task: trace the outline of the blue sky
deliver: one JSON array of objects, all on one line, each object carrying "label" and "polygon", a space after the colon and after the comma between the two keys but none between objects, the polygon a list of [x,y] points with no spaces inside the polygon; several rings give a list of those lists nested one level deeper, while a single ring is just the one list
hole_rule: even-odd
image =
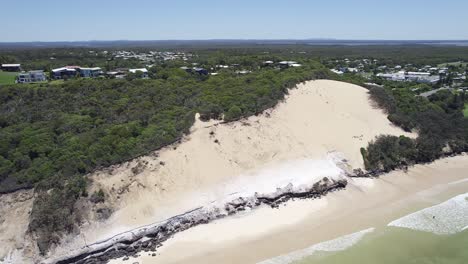
[{"label": "blue sky", "polygon": [[0,42],[21,41],[62,41],[85,40],[149,40],[172,39],[268,39],[291,38],[299,39],[310,38],[365,39],[468,39],[468,0],[391,0],[387,1],[377,0],[237,0],[222,1],[206,0],[191,1],[187,0],[133,0],[129,1],[117,0],[80,0],[74,1],[52,0],[0,0],[2,27],[0,27]]}]

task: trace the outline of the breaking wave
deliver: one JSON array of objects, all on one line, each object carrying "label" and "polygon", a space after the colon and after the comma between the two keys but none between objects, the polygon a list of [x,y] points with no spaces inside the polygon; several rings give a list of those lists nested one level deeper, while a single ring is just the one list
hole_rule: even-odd
[{"label": "breaking wave", "polygon": [[408,215],[389,223],[388,226],[402,227],[422,231],[430,232],[436,234],[455,234],[467,228],[468,224],[468,192],[457,196],[443,203],[430,207],[424,209]]},{"label": "breaking wave", "polygon": [[354,245],[360,241],[365,235],[374,231],[374,228],[370,228],[351,234],[347,235],[331,240],[316,244],[308,248],[296,251],[291,253],[268,259],[256,264],[286,264],[295,262],[321,251],[329,252],[340,251],[344,250]]}]

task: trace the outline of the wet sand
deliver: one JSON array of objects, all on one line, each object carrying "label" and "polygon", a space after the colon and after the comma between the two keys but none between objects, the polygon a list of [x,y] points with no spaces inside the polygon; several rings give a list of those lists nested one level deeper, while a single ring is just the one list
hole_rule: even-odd
[{"label": "wet sand", "polygon": [[152,257],[143,251],[138,259],[131,258],[129,261],[115,260],[110,263],[132,263],[137,260],[140,264],[160,263],[255,263],[307,247],[312,245],[366,229],[384,227],[391,221],[413,212],[442,202],[458,194],[468,192],[468,176],[466,172],[468,165],[468,156],[459,156],[440,160],[428,165],[417,165],[406,172],[393,172],[378,179],[352,179],[346,190],[332,193],[321,199],[294,201],[278,209],[263,208],[237,216],[216,221],[206,225],[196,227],[176,235],[158,250],[157,256]]}]

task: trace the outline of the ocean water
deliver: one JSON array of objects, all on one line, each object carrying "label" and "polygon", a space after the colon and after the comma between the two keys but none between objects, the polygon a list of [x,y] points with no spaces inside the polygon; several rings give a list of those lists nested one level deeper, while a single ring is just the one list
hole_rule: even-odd
[{"label": "ocean water", "polygon": [[468,264],[468,192],[452,198],[444,202],[410,214],[391,222],[387,226],[375,229],[360,237],[357,242],[342,250],[325,250],[317,251],[297,261],[288,263],[303,264],[330,264],[334,263],[347,264],[372,264],[376,263],[383,264],[417,263],[428,264]]},{"label": "ocean water", "polygon": [[409,214],[386,224],[364,230],[313,245],[307,248],[282,255],[263,261],[257,264],[376,264],[398,264],[403,263],[442,264],[468,264],[468,192],[456,196],[446,201]]},{"label": "ocean water", "polygon": [[358,264],[398,264],[402,263],[443,264],[468,264],[468,230],[466,229],[458,233],[447,235],[438,235],[433,233],[398,227],[389,226],[368,234],[357,243],[345,250],[333,252],[318,252],[312,255],[294,263],[297,264]]}]

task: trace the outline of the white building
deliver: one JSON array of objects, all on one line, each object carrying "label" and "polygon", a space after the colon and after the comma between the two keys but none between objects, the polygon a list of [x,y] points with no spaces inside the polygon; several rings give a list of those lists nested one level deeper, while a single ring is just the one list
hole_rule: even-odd
[{"label": "white building", "polygon": [[142,74],[141,78],[148,78],[148,70],[145,68],[139,68],[137,69],[129,69],[129,70],[130,73],[134,73],[141,72]]},{"label": "white building", "polygon": [[440,80],[440,76],[431,76],[430,73],[424,72],[408,72],[400,71],[396,73],[380,73],[375,76],[379,77],[393,81],[411,81],[421,83],[427,83],[432,84],[436,83]]},{"label": "white building", "polygon": [[32,71],[21,73],[17,76],[17,83],[26,83],[43,82],[47,80],[45,73],[41,70],[35,70],[37,71]]},{"label": "white building", "polygon": [[388,80],[395,81],[405,81],[406,79],[405,72],[401,71],[400,72],[394,73],[381,73],[377,74],[377,77],[380,77]]},{"label": "white building", "polygon": [[90,78],[97,77],[103,73],[101,69],[102,68],[96,67],[92,67],[94,68],[79,68],[79,70],[81,77],[88,77]]},{"label": "white building", "polygon": [[21,71],[21,64],[1,64],[1,70],[6,71],[14,72]]},{"label": "white building", "polygon": [[329,70],[336,74],[341,75],[345,73],[339,70],[333,69]]},{"label": "white building", "polygon": [[52,72],[53,78],[57,79],[61,79],[75,77],[77,74],[77,70],[81,67],[75,66],[65,66],[67,67],[55,68],[57,69],[52,69]]},{"label": "white building", "polygon": [[280,67],[284,68],[289,67],[301,67],[302,65],[294,61],[283,61],[279,62]]}]

